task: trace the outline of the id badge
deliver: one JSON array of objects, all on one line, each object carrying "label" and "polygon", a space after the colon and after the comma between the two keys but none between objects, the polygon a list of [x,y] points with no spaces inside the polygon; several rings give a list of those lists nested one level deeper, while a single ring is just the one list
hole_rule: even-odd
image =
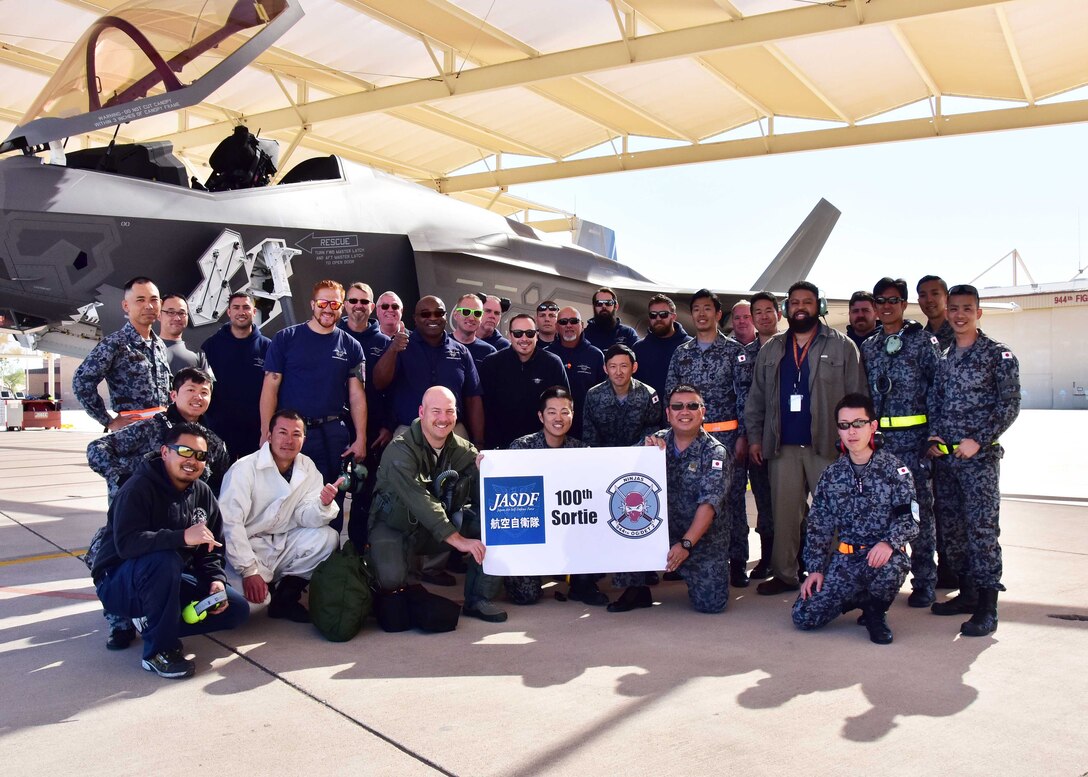
[{"label": "id badge", "polygon": [[790,412],[802,412],[802,395],[794,393],[790,395]]}]

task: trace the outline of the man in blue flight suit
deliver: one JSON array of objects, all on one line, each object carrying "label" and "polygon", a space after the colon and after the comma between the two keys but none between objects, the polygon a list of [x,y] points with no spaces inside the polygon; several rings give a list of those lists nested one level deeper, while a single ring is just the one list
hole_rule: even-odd
[{"label": "man in blue flight suit", "polygon": [[950,562],[960,575],[960,592],[953,600],[932,604],[934,614],[949,615],[971,612],[973,616],[960,627],[964,636],[986,636],[996,631],[998,591],[1003,591],[999,519],[1000,506],[999,471],[1003,449],[998,440],[1017,418],[1021,402],[1018,360],[1007,346],[990,339],[976,327],[982,315],[976,287],[958,284],[948,291],[948,317],[955,334],[955,343],[943,354],[929,398],[929,454],[935,462],[938,520],[945,528],[946,548]]},{"label": "man in blue flight suit", "polygon": [[910,565],[904,546],[918,534],[913,478],[909,469],[899,459],[873,442],[879,424],[870,398],[854,392],[842,398],[836,408],[838,435],[844,454],[822,472],[808,517],[808,534],[804,552],[808,573],[792,611],[793,622],[803,631],[818,628],[856,607],[864,612],[859,622],[867,627],[872,643],[889,645],[894,637],[886,622],[886,613],[905,578]]}]

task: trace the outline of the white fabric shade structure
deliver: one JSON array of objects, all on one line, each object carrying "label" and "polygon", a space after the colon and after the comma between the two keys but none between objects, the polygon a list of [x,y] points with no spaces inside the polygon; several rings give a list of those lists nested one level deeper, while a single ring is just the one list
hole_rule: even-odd
[{"label": "white fabric shade structure", "polygon": [[[306,15],[276,43],[199,106],[122,125],[118,141],[172,140],[177,154],[198,167],[238,122],[281,142],[281,171],[308,157],[335,154],[374,166],[510,215],[538,208],[505,192],[510,185],[551,179],[785,152],[1005,129],[1088,121],[1088,101],[1065,94],[1088,83],[1088,0],[670,0],[299,0]],[[120,4],[111,0],[4,0],[0,44],[0,130],[5,135],[16,125],[85,27]],[[982,98],[966,112],[946,113],[942,101],[952,97]],[[566,213],[538,224],[568,229]],[[113,134],[102,130],[80,143],[101,144]],[[919,106],[907,119],[898,108]]]}]

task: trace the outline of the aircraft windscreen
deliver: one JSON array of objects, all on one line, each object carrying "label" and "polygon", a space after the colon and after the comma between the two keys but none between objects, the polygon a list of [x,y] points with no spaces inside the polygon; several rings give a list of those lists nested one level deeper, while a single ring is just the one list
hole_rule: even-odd
[{"label": "aircraft windscreen", "polygon": [[[29,146],[187,106],[199,101],[247,64],[302,15],[296,0],[131,0],[98,19],[79,40],[0,150]],[[215,78],[205,78],[221,65],[231,61],[234,54],[236,62]],[[196,90],[201,81],[215,81]]]}]

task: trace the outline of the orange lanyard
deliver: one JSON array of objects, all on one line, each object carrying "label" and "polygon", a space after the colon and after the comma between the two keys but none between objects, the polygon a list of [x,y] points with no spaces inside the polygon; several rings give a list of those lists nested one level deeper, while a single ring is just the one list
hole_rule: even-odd
[{"label": "orange lanyard", "polygon": [[813,337],[807,342],[803,348],[799,352],[796,339],[792,339],[793,353],[796,368],[798,372],[798,376],[800,376],[802,363],[804,363],[808,352],[815,338]]}]

